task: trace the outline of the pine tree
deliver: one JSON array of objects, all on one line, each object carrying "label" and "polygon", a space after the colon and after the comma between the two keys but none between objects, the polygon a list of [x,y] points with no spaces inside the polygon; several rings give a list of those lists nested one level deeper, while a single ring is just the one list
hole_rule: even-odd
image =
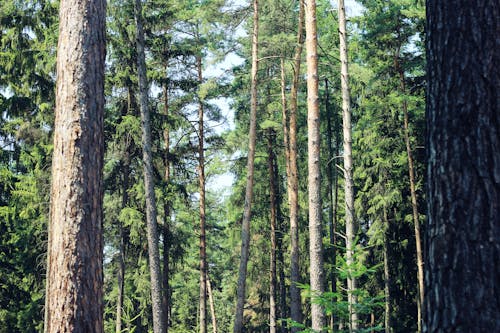
[{"label": "pine tree", "polygon": [[59,40],[57,62],[57,78],[56,112],[52,174],[51,207],[49,233],[45,323],[45,332],[103,332],[103,272],[102,268],[103,246],[102,223],[102,174],[104,149],[103,140],[104,88],[105,28],[106,4],[102,1],[62,1],[60,5]]}]

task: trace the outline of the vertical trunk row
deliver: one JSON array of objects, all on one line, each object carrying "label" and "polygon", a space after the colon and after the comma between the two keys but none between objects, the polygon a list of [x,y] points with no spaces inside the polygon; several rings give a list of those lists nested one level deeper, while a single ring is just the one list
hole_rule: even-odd
[{"label": "vertical trunk row", "polygon": [[[345,197],[345,209],[346,215],[345,219],[346,227],[346,261],[349,271],[352,268],[354,259],[354,249],[355,245],[354,241],[356,233],[356,226],[354,218],[354,193],[352,152],[351,123],[350,96],[349,88],[348,65],[347,37],[346,28],[346,21],[344,1],[338,0],[338,7],[339,25],[340,47],[341,73],[342,105],[343,115],[344,159]],[[347,281],[347,290],[348,294],[350,331],[357,331],[358,323],[358,318],[355,306],[357,302],[357,298],[354,293],[357,287],[357,283],[356,278],[349,274]]]},{"label": "vertical trunk row", "polygon": [[[310,265],[310,283],[312,295],[317,295],[324,292],[323,254],[322,239],[322,216],[321,193],[320,166],[320,120],[319,107],[317,57],[316,4],[315,0],[307,0],[305,5],[306,29],[307,69],[307,93],[308,115],[307,119],[308,129],[308,184],[309,206],[309,243]],[[311,305],[311,311],[312,329],[318,331],[322,330],[325,325],[325,321],[324,310],[320,304],[313,302]]]},{"label": "vertical trunk row", "polygon": [[276,333],[276,294],[277,287],[276,264],[276,231],[278,211],[277,185],[275,159],[274,147],[275,143],[275,131],[270,127],[267,131],[268,137],[268,170],[270,182],[270,218],[271,240],[270,263],[270,315],[270,323],[269,321],[270,328],[269,333]]},{"label": "vertical trunk row", "polygon": [[64,0],[60,2],[59,17],[59,37],[57,59],[57,80],[50,212],[45,314],[45,332],[103,332],[103,262],[102,202],[103,197],[102,174],[104,149],[103,138],[105,42],[105,25],[106,3],[100,0],[84,0],[80,1]]},{"label": "vertical trunk row", "polygon": [[[204,146],[204,110],[203,101],[199,99],[198,112],[198,137],[199,141],[198,148],[198,162],[199,184],[199,188],[200,200],[199,204],[200,218],[200,301],[200,324],[200,333],[206,333],[207,329],[206,307],[207,303],[206,299],[207,293],[207,277],[206,254],[206,224],[205,201],[205,189]],[[197,62],[198,82],[200,85],[203,83],[202,64],[201,56],[197,56]]]},{"label": "vertical trunk row", "polygon": [[139,81],[139,88],[142,134],[143,157],[144,171],[144,178],[146,201],[146,220],[148,244],[148,250],[150,270],[153,323],[154,333],[163,333],[165,330],[164,312],[162,306],[160,261],[159,250],[159,242],[157,222],[156,200],[154,189],[154,181],[151,136],[151,127],[150,114],[148,102],[148,87],[144,45],[144,35],[142,19],[142,7],[141,0],[135,0],[135,12],[137,47],[137,61]]},{"label": "vertical trunk row", "polygon": [[253,192],[254,163],[256,140],[256,124],[257,102],[257,81],[258,59],[258,0],[253,0],[253,22],[252,45],[251,87],[249,139],[249,147],[247,163],[247,178],[244,209],[242,223],[242,227],[241,240],[242,238],[239,272],[237,287],[237,302],[235,314],[234,333],[241,333],[243,328],[243,314],[245,299],[247,267],[249,253],[251,208]]},{"label": "vertical trunk row", "polygon": [[[305,11],[304,0],[299,0],[299,18],[297,30],[297,43],[294,58],[294,74],[292,83],[290,101],[291,99],[290,113],[289,136],[289,166],[288,195],[290,214],[290,230],[291,248],[290,259],[291,263],[290,306],[290,316],[293,321],[298,322],[302,322],[301,301],[301,297],[298,285],[300,281],[299,256],[299,216],[298,212],[299,208],[298,199],[298,178],[297,155],[297,115],[298,109],[297,104],[302,51],[304,40],[304,21]],[[292,328],[293,333],[298,332],[298,328]]]}]

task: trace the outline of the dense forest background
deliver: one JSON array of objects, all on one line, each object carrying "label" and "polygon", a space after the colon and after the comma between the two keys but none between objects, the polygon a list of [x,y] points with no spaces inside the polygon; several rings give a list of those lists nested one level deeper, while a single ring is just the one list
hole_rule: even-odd
[{"label": "dense forest background", "polygon": [[[320,296],[309,292],[309,267],[306,64],[300,3],[294,0],[260,0],[258,15],[258,69],[256,79],[256,135],[254,180],[243,332],[268,332],[273,310],[277,332],[311,328],[311,301],[324,307],[328,326],[336,332],[349,331],[355,311],[359,331],[414,332],[420,329],[419,263],[420,224],[425,228],[424,166],[425,98],[424,4],[414,0],[363,0],[347,3],[347,27],[354,194],[354,243],[347,247],[343,150],[341,73],[338,5],[326,0],[317,0],[318,69],[320,129],[322,236],[325,290]],[[221,0],[185,1],[155,0],[141,4],[148,86],[147,102],[151,117],[151,152],[160,249],[162,303],[169,332],[196,332],[205,321],[209,331],[232,331],[240,260],[241,226],[245,203],[251,88],[253,7],[247,3]],[[53,143],[58,22],[58,2],[49,0],[3,0],[0,9],[0,332],[41,332],[43,325],[48,221]],[[147,190],[143,180],[141,108],[137,39],[137,5],[132,1],[108,0],[107,8],[104,139],[104,331],[147,332],[153,329],[153,319],[146,225]],[[297,241],[293,252],[294,234],[290,229],[290,124],[293,108],[296,122],[297,206]],[[205,272],[207,308],[200,312],[200,269]],[[297,323],[291,320],[291,305],[303,316]],[[298,253],[297,276],[291,276],[293,255]],[[289,291],[299,285],[298,301]],[[358,284],[353,290],[346,283],[354,278]]]}]

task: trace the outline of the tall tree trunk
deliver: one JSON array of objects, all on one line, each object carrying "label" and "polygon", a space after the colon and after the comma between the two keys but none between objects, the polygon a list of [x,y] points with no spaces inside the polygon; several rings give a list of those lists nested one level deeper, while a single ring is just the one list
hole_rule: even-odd
[{"label": "tall tree trunk", "polygon": [[210,309],[211,313],[212,329],[213,333],[217,333],[217,323],[216,318],[215,307],[212,289],[211,286],[210,280],[208,277],[208,273],[207,275],[207,290],[209,298]]},{"label": "tall tree trunk", "polygon": [[243,328],[243,314],[245,299],[246,280],[248,259],[249,255],[251,208],[253,192],[254,164],[256,137],[257,90],[258,53],[258,0],[253,0],[253,22],[252,45],[251,87],[251,99],[249,135],[249,149],[247,161],[247,179],[245,195],[244,213],[243,214],[241,240],[242,238],[239,272],[237,288],[237,302],[235,316],[234,333],[241,333]]},{"label": "tall tree trunk", "polygon": [[[300,291],[298,285],[300,281],[299,256],[299,224],[298,181],[297,152],[297,117],[298,109],[297,105],[300,72],[302,52],[304,40],[304,23],[305,11],[304,0],[299,0],[299,18],[297,30],[297,45],[295,50],[294,63],[294,73],[291,90],[289,137],[289,168],[288,195],[290,214],[290,229],[291,251],[290,255],[291,267],[290,280],[291,278],[290,291],[290,314],[293,321],[302,323],[301,298]],[[297,327],[292,327],[291,332],[295,333],[299,331]]]},{"label": "tall tree trunk", "polygon": [[[332,268],[330,279],[331,292],[336,294],[336,275],[335,271],[336,267],[336,234],[338,194],[338,187],[336,167],[336,157],[338,154],[338,143],[335,138],[335,146],[333,144],[333,133],[335,130],[335,137],[336,137],[337,128],[335,119],[332,121],[332,113],[330,101],[328,79],[325,79],[325,106],[327,113],[327,143],[329,155],[329,160],[327,166],[327,170],[329,210],[328,211],[329,215],[328,219],[329,223],[329,238],[331,250],[330,253],[330,257]],[[330,323],[332,331],[335,331],[335,313],[332,312]]]},{"label": "tall tree trunk", "polygon": [[[288,115],[286,93],[286,78],[284,56],[280,60],[281,81],[280,79],[282,106],[282,121],[284,145],[285,159],[287,182],[287,188],[290,194],[290,153]],[[287,318],[286,301],[285,272],[284,271],[283,238],[285,227],[284,220],[280,213],[278,221],[278,226],[279,228],[276,241],[277,251],[277,261],[279,280],[279,293],[280,297],[279,314],[280,318]],[[280,332],[283,333],[286,331],[286,324],[282,321],[280,325]]]},{"label": "tall tree trunk", "polygon": [[436,0],[427,2],[427,39],[428,82],[426,115],[427,121],[427,192],[428,223],[426,227],[425,275],[424,332],[496,332],[500,326],[500,125],[499,98],[500,76],[498,69],[500,61],[500,8],[497,1]]},{"label": "tall tree trunk", "polygon": [[[346,22],[344,0],[338,0],[338,6],[339,25],[340,47],[341,73],[342,105],[343,113],[344,160],[345,198],[345,209],[346,215],[345,219],[346,227],[346,262],[349,270],[351,270],[354,262],[354,253],[356,229],[356,224],[354,218],[354,193],[352,152],[351,123],[350,97],[349,86]],[[355,306],[357,302],[357,298],[354,293],[357,287],[357,280],[352,274],[348,274],[347,283],[350,331],[355,331],[358,327],[358,318]]]},{"label": "tall tree trunk", "polygon": [[[162,302],[164,311],[165,321],[165,332],[167,333],[169,328],[171,303],[170,298],[170,287],[169,283],[170,273],[170,249],[171,245],[170,236],[170,199],[168,193],[163,203],[164,217],[162,234],[163,242],[163,267],[162,276],[163,298]],[[168,122],[169,112],[169,106],[168,87],[166,82],[163,86],[164,108],[164,113],[167,124],[163,132],[164,144],[165,148],[163,160],[165,170],[164,175],[165,186],[169,187],[170,179],[170,160],[169,156],[170,152],[169,145],[170,147],[170,126]]]},{"label": "tall tree trunk", "polygon": [[[205,161],[204,152],[204,109],[203,102],[200,98],[198,108],[198,137],[199,141],[198,148],[198,163],[199,185],[200,203],[199,201],[200,221],[200,300],[200,333],[207,333],[207,317],[206,319],[207,293],[206,289],[207,283],[206,248],[206,224],[205,201],[205,170],[204,165]],[[197,62],[198,82],[200,85],[203,83],[202,64],[201,56],[197,56]]]},{"label": "tall tree trunk", "polygon": [[277,180],[275,176],[275,155],[274,151],[275,141],[275,131],[270,127],[267,131],[268,137],[268,170],[270,182],[270,219],[271,239],[270,262],[270,298],[269,302],[270,310],[270,317],[269,324],[270,328],[269,333],[276,333],[276,292],[277,288],[276,267],[276,230],[278,210],[277,209],[278,204],[277,191]]},{"label": "tall tree trunk", "polygon": [[[309,205],[309,243],[310,265],[310,285],[313,296],[318,295],[324,292],[323,253],[322,238],[322,218],[320,164],[320,122],[318,88],[317,51],[316,10],[316,4],[315,0],[306,0],[305,8],[306,26],[307,73],[308,129],[308,183]],[[325,325],[325,319],[324,310],[321,305],[316,302],[312,302],[311,307],[312,330],[321,331]]]},{"label": "tall tree trunk", "polygon": [[[408,170],[410,185],[410,190],[412,209],[412,216],[414,224],[416,247],[417,271],[418,290],[417,309],[418,332],[422,332],[422,306],[424,298],[424,279],[423,258],[421,246],[420,226],[418,210],[414,164],[413,155],[410,141],[409,118],[407,100],[403,98],[402,106],[403,114],[403,131],[408,161]],[[394,60],[395,68],[398,73],[400,81],[400,88],[402,96],[406,96],[406,87],[404,71],[400,63],[400,50],[398,49]]]},{"label": "tall tree trunk", "polygon": [[60,2],[59,21],[59,36],[57,60],[57,81],[50,213],[45,314],[45,332],[103,332],[103,277],[102,262],[103,258],[102,205],[103,196],[102,175],[104,149],[103,138],[105,35],[106,2],[98,0],[86,0],[78,1],[64,0]]},{"label": "tall tree trunk", "polygon": [[384,274],[384,283],[385,305],[385,311],[384,320],[385,332],[388,333],[392,332],[391,321],[391,296],[390,292],[391,280],[389,268],[389,237],[388,235],[390,227],[389,222],[387,211],[387,209],[384,205],[383,211],[384,223],[384,231],[383,252]]},{"label": "tall tree trunk", "polygon": [[162,306],[161,285],[162,279],[160,269],[159,242],[157,220],[156,199],[154,189],[154,181],[152,151],[151,128],[150,114],[148,102],[148,85],[145,59],[144,40],[144,35],[142,17],[142,7],[141,0],[135,0],[135,7],[136,34],[137,50],[137,61],[139,81],[139,88],[141,119],[144,173],[145,194],[146,202],[146,220],[150,271],[153,325],[154,333],[161,333],[165,332],[165,318]]},{"label": "tall tree trunk", "polygon": [[[116,333],[120,333],[122,330],[122,313],[124,293],[125,270],[126,246],[126,241],[125,228],[119,220],[119,239],[120,243],[119,247],[118,274],[117,278],[118,282],[118,290],[116,314]],[[121,207],[123,209],[127,206],[128,202],[129,177],[130,167],[130,161],[129,144],[127,143],[124,151],[123,170],[122,204]]]}]

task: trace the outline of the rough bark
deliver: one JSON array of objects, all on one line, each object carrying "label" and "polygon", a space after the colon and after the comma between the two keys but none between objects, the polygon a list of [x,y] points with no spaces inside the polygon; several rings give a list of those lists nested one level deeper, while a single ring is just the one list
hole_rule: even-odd
[{"label": "rough bark", "polygon": [[275,155],[274,151],[275,141],[275,131],[271,128],[267,129],[268,138],[268,169],[270,184],[269,182],[270,188],[270,224],[271,238],[270,261],[270,285],[269,304],[270,308],[269,317],[269,333],[276,333],[276,329],[277,325],[276,320],[276,294],[277,287],[276,264],[276,231],[278,210],[277,207],[278,203],[277,192],[277,180],[275,176]]},{"label": "rough bark", "polygon": [[247,266],[249,254],[250,230],[251,208],[253,192],[254,164],[256,140],[256,124],[257,102],[257,82],[258,60],[258,0],[253,0],[253,22],[252,45],[251,87],[250,115],[249,134],[249,148],[247,162],[247,179],[245,195],[244,212],[243,214],[241,240],[242,238],[240,261],[237,288],[237,302],[235,314],[234,333],[241,333],[243,328],[243,314],[246,290],[246,284]]},{"label": "rough bark", "polygon": [[[322,218],[321,195],[320,162],[320,126],[317,59],[318,61],[317,48],[316,11],[316,4],[315,0],[306,0],[305,4],[307,65],[307,95],[308,115],[307,119],[308,129],[308,184],[309,206],[309,244],[310,266],[310,282],[311,292],[313,296],[324,292],[323,254],[322,239]],[[319,331],[325,326],[325,319],[324,310],[320,304],[313,302],[311,305],[311,313],[312,329]]]},{"label": "rough bark", "polygon": [[[346,244],[346,261],[348,268],[352,267],[354,259],[354,243],[356,232],[356,224],[354,218],[354,193],[352,152],[350,96],[349,87],[348,60],[346,22],[345,8],[343,0],[338,0],[338,7],[339,25],[340,47],[341,73],[342,105],[343,113],[344,176],[345,196],[345,202]],[[349,274],[347,281],[347,288],[350,319],[350,331],[355,331],[358,327],[358,316],[354,304],[357,303],[357,298],[354,293],[357,287],[357,279]]]},{"label": "rough bark", "polygon": [[143,22],[142,21],[142,7],[141,0],[135,0],[135,7],[136,38],[137,54],[137,60],[139,83],[139,93],[142,134],[143,162],[146,205],[146,220],[151,287],[151,296],[153,319],[153,327],[154,333],[165,333],[165,318],[162,305],[161,284],[162,280],[160,268],[159,242],[157,220],[156,199],[154,189],[154,181],[152,151],[151,126],[149,106],[148,103],[148,86],[145,59]]},{"label": "rough bark", "polygon": [[[200,315],[199,317],[200,333],[207,333],[207,319],[206,315],[207,311],[207,276],[206,253],[206,223],[205,200],[205,174],[204,139],[204,108],[203,103],[200,99],[198,107],[198,137],[199,141],[198,148],[198,168],[199,188],[200,202],[199,200],[200,223],[200,307]],[[202,61],[201,56],[197,56],[197,61],[198,83],[201,85],[203,81],[202,66]]]},{"label": "rough bark", "polygon": [[[294,58],[294,74],[292,82],[290,101],[289,147],[289,166],[288,195],[290,214],[290,236],[291,248],[290,259],[291,263],[290,274],[290,315],[292,320],[296,322],[302,322],[301,299],[300,291],[298,284],[300,281],[299,238],[299,214],[298,191],[297,142],[297,116],[298,110],[297,103],[302,52],[304,41],[304,27],[305,13],[304,0],[299,0],[299,18],[297,30],[297,43]],[[292,326],[292,333],[299,332],[298,328]]]},{"label": "rough bark", "polygon": [[57,81],[50,213],[45,314],[45,332],[103,332],[103,270],[102,201],[103,197],[102,176],[104,147],[103,139],[104,88],[105,34],[105,1],[95,0],[74,1],[64,0],[60,2],[59,23],[59,36],[57,60]]},{"label": "rough bark", "polygon": [[500,75],[498,70],[500,62],[500,30],[499,26],[500,8],[497,1],[436,0],[427,2],[427,39],[428,81],[426,114],[427,128],[427,197],[428,221],[425,234],[425,267],[424,332],[495,332],[500,326],[500,208],[500,122],[499,101]]}]

